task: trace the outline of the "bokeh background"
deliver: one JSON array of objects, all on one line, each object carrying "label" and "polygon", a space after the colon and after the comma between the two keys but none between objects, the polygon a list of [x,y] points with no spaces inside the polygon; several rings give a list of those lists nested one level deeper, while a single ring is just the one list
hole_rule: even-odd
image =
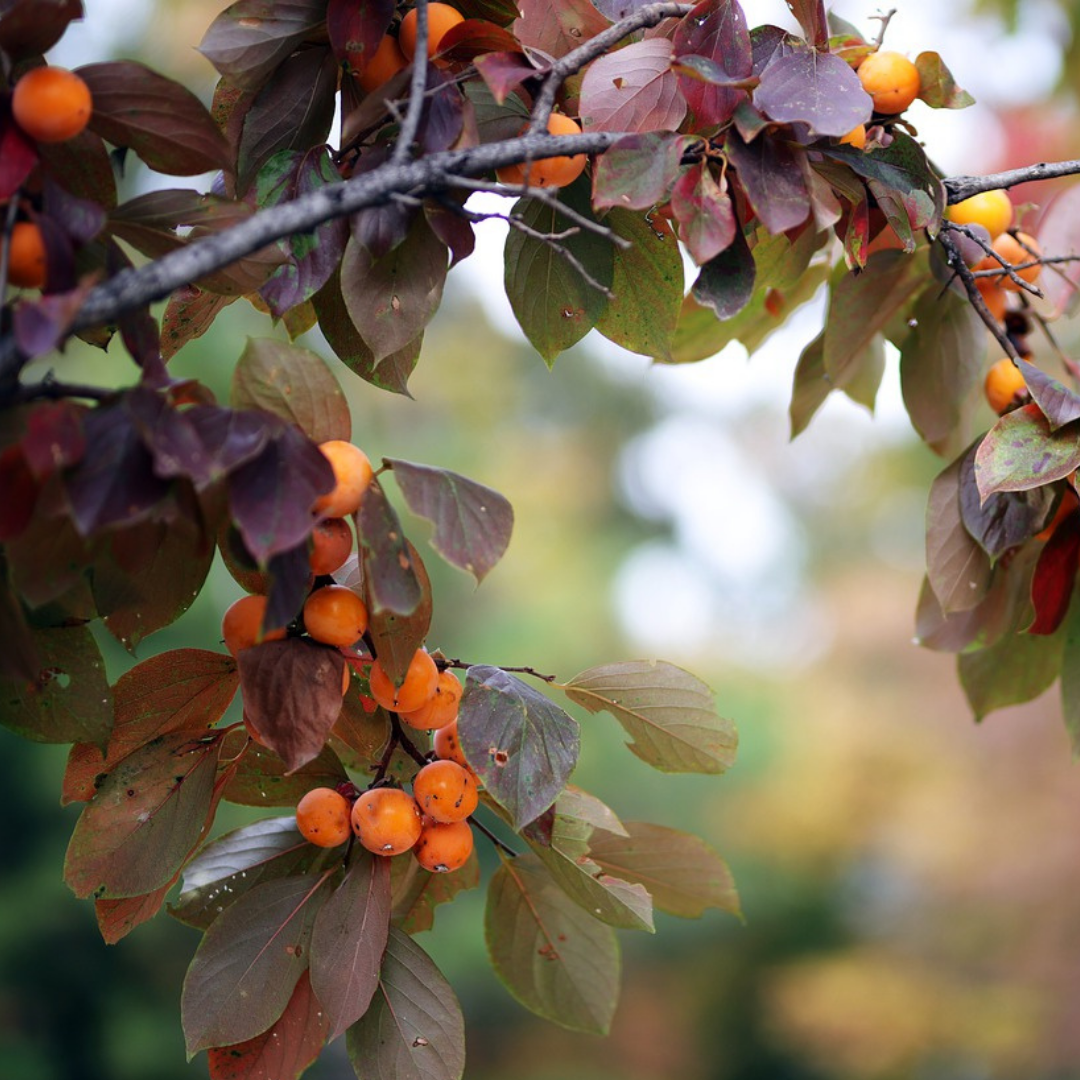
[{"label": "bokeh background", "polygon": [[[510,497],[518,516],[511,551],[480,589],[430,555],[437,610],[431,642],[472,661],[529,665],[567,677],[597,662],[638,655],[668,658],[704,676],[741,732],[739,763],[723,779],[658,775],[624,751],[618,726],[606,715],[586,719],[579,780],[628,819],[650,819],[704,834],[731,862],[747,921],[713,913],[691,923],[660,916],[657,936],[624,934],[623,999],[607,1040],[566,1033],[527,1014],[497,984],[483,955],[481,889],[438,911],[435,930],[419,939],[448,973],[466,1011],[469,1080],[995,1080],[1080,1078],[1080,786],[1053,694],[974,724],[956,682],[953,658],[920,650],[912,642],[926,490],[940,466],[906,425],[893,361],[874,416],[841,399],[830,401],[799,440],[789,442],[786,409],[795,358],[821,320],[820,306],[809,305],[749,361],[739,346],[692,368],[658,368],[591,337],[548,370],[517,332],[501,291],[500,234],[493,226],[473,258],[455,270],[406,400],[377,392],[338,367],[355,413],[354,439],[370,453],[439,464],[485,481]],[[0,728],[0,789],[6,829],[0,847],[0,1076],[7,1080],[183,1080],[207,1076],[203,1057],[185,1064],[178,1009],[182,976],[198,935],[163,915],[111,949],[100,942],[90,905],[73,899],[60,880],[63,851],[78,809],[57,807],[64,749],[27,744]],[[933,114],[919,103],[908,113],[946,173],[980,172],[1080,154],[1078,9],[1070,0],[914,0],[899,5],[886,44],[906,52],[937,49],[979,104],[963,113]],[[118,56],[144,59],[209,98],[213,74],[194,48],[220,0],[86,0],[87,13],[50,57],[67,66]],[[246,337],[274,334],[269,320],[240,302],[172,363],[227,398],[229,373]],[[183,620],[143,644],[139,654],[217,640],[221,611],[240,591],[218,566],[207,589]],[[131,380],[122,356],[73,349],[57,366],[93,379]],[[747,0],[748,21],[792,24],[783,3]],[[308,1073],[315,1080],[352,1076],[339,1045]],[[844,0],[837,12],[870,31],[874,5]],[[113,677],[132,660],[104,640]],[[129,194],[157,181],[136,170],[124,180]],[[227,808],[220,827],[242,824],[249,812]],[[409,532],[422,548],[427,526],[407,520]],[[1061,341],[1076,353],[1076,331],[1060,326]],[[1017,195],[1045,204],[1049,186]],[[316,334],[302,342],[331,357]]]}]

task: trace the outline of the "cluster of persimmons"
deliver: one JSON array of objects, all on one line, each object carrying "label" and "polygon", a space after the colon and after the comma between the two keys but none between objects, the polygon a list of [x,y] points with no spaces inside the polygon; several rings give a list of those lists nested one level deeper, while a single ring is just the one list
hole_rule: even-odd
[{"label": "cluster of persimmons", "polygon": [[[405,727],[434,734],[434,758],[415,775],[412,794],[382,778],[361,794],[350,781],[335,789],[320,787],[305,793],[296,810],[298,829],[307,840],[321,847],[337,847],[353,835],[366,849],[388,857],[412,850],[422,867],[443,873],[462,867],[474,848],[469,818],[478,805],[478,780],[463,756],[457,734],[457,716],[463,688],[453,671],[441,667],[423,647],[416,650],[401,682],[396,684],[377,659],[365,662],[370,701],[395,714]],[[353,534],[347,518],[356,513],[374,473],[365,452],[344,440],[331,440],[319,446],[334,470],[335,488],[315,501],[309,559],[313,583],[341,568],[353,551]],[[368,629],[368,611],[363,599],[349,587],[338,584],[314,585],[307,598],[299,621],[305,634],[316,641],[343,649],[356,644]],[[232,656],[260,642],[284,639],[287,627],[265,627],[267,596],[256,593],[239,598],[226,610],[222,622],[222,638]],[[341,694],[349,693],[353,668],[345,663]],[[262,742],[259,732],[245,715],[246,728],[255,741]]]}]

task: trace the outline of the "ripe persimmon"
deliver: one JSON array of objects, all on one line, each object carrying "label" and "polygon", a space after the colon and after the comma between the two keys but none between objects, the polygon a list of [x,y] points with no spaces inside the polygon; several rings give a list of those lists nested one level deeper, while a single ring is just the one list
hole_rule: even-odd
[{"label": "ripe persimmon", "polygon": [[479,797],[475,780],[470,770],[452,761],[446,760],[436,760],[424,766],[417,774],[413,782],[413,795],[422,812],[436,821],[444,823],[464,820],[476,810]]},{"label": "ripe persimmon", "polygon": [[313,528],[311,536],[311,546],[309,561],[312,572],[317,576],[327,575],[340,568],[352,552],[353,536],[347,520],[343,518],[326,518],[318,521]]},{"label": "ripe persimmon", "polygon": [[414,855],[421,866],[430,872],[443,873],[455,871],[465,865],[473,851],[474,841],[472,830],[467,821],[440,823],[425,815],[422,824],[421,833],[413,849]]},{"label": "ripe persimmon", "polygon": [[1070,482],[1066,487],[1053,517],[1046,527],[1035,536],[1037,540],[1048,540],[1060,523],[1074,511],[1080,503],[1076,490]]},{"label": "ripe persimmon", "polygon": [[990,313],[996,321],[1000,322],[1004,320],[1007,308],[1007,296],[998,279],[992,278],[976,278],[976,284],[985,304]]},{"label": "ripe persimmon", "polygon": [[372,480],[373,470],[367,455],[355,445],[343,440],[330,440],[320,444],[319,449],[331,464],[335,478],[335,487],[328,493],[317,498],[312,509],[325,518],[342,518],[357,511],[364,493]]},{"label": "ripe persimmon", "polygon": [[223,641],[228,651],[235,657],[241,650],[264,641],[284,640],[286,634],[285,628],[274,628],[263,632],[262,628],[267,606],[267,597],[262,595],[249,595],[240,598],[231,604],[224,614],[221,629]]},{"label": "ripe persimmon", "polygon": [[1027,391],[1026,383],[1017,365],[1010,358],[1006,357],[993,364],[987,374],[984,384],[985,395],[992,409],[1001,415],[1020,402]]},{"label": "ripe persimmon", "polygon": [[348,587],[337,585],[329,585],[314,590],[306,600],[303,610],[304,626],[311,637],[325,644],[340,646],[352,645],[363,635],[368,625],[368,611],[362,599]]},{"label": "ripe persimmon", "polygon": [[465,768],[470,768],[461,748],[458,733],[458,723],[456,719],[447,725],[436,730],[433,739],[433,748],[436,755],[440,759],[453,761]]},{"label": "ripe persimmon", "polygon": [[16,122],[25,133],[39,142],[52,143],[66,141],[81,133],[89,122],[92,112],[92,97],[88,86],[80,76],[63,68],[44,66],[27,71],[16,83],[11,98],[12,112]]},{"label": "ripe persimmon", "polygon": [[369,686],[371,695],[378,704],[389,710],[397,712],[413,712],[428,702],[434,695],[438,686],[439,672],[434,661],[425,650],[417,649],[411,661],[401,685],[396,687],[377,659],[374,661],[369,672]]},{"label": "ripe persimmon", "polygon": [[13,285],[25,288],[40,289],[45,285],[47,274],[47,252],[39,226],[31,222],[18,222],[13,226],[8,247],[8,282]]},{"label": "ripe persimmon", "polygon": [[969,225],[978,224],[986,227],[992,241],[1007,230],[1012,223],[1014,212],[1013,204],[1007,192],[1003,189],[995,189],[982,192],[947,207],[945,216],[957,225]]},{"label": "ripe persimmon", "polygon": [[297,828],[307,841],[315,845],[328,848],[339,846],[347,840],[351,832],[350,807],[349,800],[333,789],[324,787],[309,790],[299,801],[296,811]]},{"label": "ripe persimmon", "polygon": [[899,53],[887,51],[878,51],[867,56],[858,67],[857,73],[864,89],[872,97],[874,110],[879,113],[893,115],[901,113],[916,99],[920,90],[920,78],[916,65]]},{"label": "ripe persimmon", "polygon": [[[560,155],[503,167],[496,170],[497,179],[504,184],[555,188],[567,186],[580,176],[587,164],[587,155],[579,154],[571,156]],[[546,127],[551,135],[581,134],[581,126],[573,119],[560,113],[551,113]]]},{"label": "ripe persimmon", "polygon": [[383,85],[396,74],[407,66],[408,61],[402,51],[397,39],[387,33],[382,39],[361,73],[357,76],[357,80],[362,88],[369,93]]},{"label": "ripe persimmon", "polygon": [[456,718],[463,690],[460,681],[454,673],[448,669],[439,673],[435,694],[417,710],[400,713],[402,721],[412,727],[422,730],[434,730],[444,727]]},{"label": "ripe persimmon", "polygon": [[862,149],[865,147],[867,135],[865,124],[860,124],[838,140],[842,144],[851,145],[858,149]]},{"label": "ripe persimmon", "polygon": [[[430,59],[438,52],[441,40],[452,27],[464,21],[464,16],[450,5],[433,1],[427,7],[428,38],[427,43],[427,52]],[[415,53],[416,45],[418,15],[415,8],[407,12],[402,21],[399,32],[398,43],[401,51],[407,60],[412,60]]]},{"label": "ripe persimmon", "polygon": [[415,799],[401,788],[379,787],[367,790],[359,796],[353,806],[351,814],[352,828],[360,843],[367,849],[377,854],[391,856],[408,850],[418,841],[421,830],[421,814]]},{"label": "ripe persimmon", "polygon": [[[1014,236],[1007,232],[1003,232],[993,241],[992,248],[1002,260],[1014,267],[1018,277],[1029,283],[1034,284],[1040,275],[1041,265],[1036,261],[1042,252],[1034,238],[1024,233],[1018,233]],[[1022,288],[1006,274],[1002,273],[996,280],[1002,290],[1020,292]],[[995,258],[988,256],[976,265],[976,270],[1002,270],[1002,264]]]}]

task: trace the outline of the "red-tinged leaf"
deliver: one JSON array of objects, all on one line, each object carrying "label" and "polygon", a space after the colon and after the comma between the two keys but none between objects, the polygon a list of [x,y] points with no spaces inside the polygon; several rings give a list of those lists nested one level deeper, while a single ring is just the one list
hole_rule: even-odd
[{"label": "red-tinged leaf", "polygon": [[21,442],[22,451],[30,470],[38,480],[46,480],[55,470],[70,467],[82,458],[86,445],[82,425],[85,410],[70,401],[40,403],[27,415],[26,432]]},{"label": "red-tinged leaf", "polygon": [[230,403],[239,409],[258,409],[272,413],[297,426],[315,443],[332,440],[350,440],[352,427],[348,404],[337,380],[324,360],[311,350],[269,338],[249,338],[233,372]]},{"label": "red-tinged leaf", "polygon": [[0,723],[28,739],[49,743],[82,742],[103,746],[108,739],[113,722],[113,705],[101,654],[88,628],[84,626],[34,630],[31,641],[36,658],[34,678],[13,680],[0,679]]},{"label": "red-tinged leaf", "polygon": [[835,386],[842,387],[851,379],[865,350],[875,336],[882,332],[926,282],[925,261],[894,251],[876,254],[862,273],[844,272],[841,267],[834,271],[825,326],[823,361],[826,373]]},{"label": "red-tinged leaf", "polygon": [[147,517],[169,492],[170,484],[155,474],[152,457],[144,444],[123,399],[113,403],[99,406],[86,414],[83,425],[88,450],[80,462],[67,473],[65,483],[74,522],[82,536],[88,536],[110,526],[134,523]]},{"label": "red-tinged leaf", "polygon": [[996,560],[1040,531],[1049,521],[1053,515],[1056,492],[1052,486],[1047,485],[1021,492],[1000,492],[982,498],[978,490],[974,470],[977,442],[968,451],[961,460],[959,495],[961,516],[965,531],[975,540],[992,560]]},{"label": "red-tinged leaf", "polygon": [[507,813],[513,828],[520,829],[548,809],[563,789],[577,761],[581,734],[576,721],[546,697],[516,677],[492,666],[473,666],[468,672],[459,714],[459,733],[462,750],[490,795]]},{"label": "red-tinged leaf", "polygon": [[691,295],[695,301],[712,309],[718,319],[722,320],[734,318],[749,304],[754,292],[756,265],[741,229],[736,229],[732,242],[719,254],[715,256],[702,267],[691,289]]},{"label": "red-tinged leaf", "polygon": [[333,471],[327,459],[297,427],[288,426],[276,434],[257,456],[232,471],[228,479],[229,507],[232,518],[242,535],[247,549],[260,565],[265,565],[272,556],[290,550],[307,541],[312,525],[311,509],[318,496],[333,488]]},{"label": "red-tinged leaf", "polygon": [[[515,52],[491,52],[475,58],[474,64],[497,104],[501,106],[527,80],[538,75],[538,69],[519,53]],[[473,95],[468,85],[465,90],[471,100]]]},{"label": "red-tinged leaf", "polygon": [[237,298],[208,292],[190,284],[177,289],[170,297],[161,321],[161,346],[163,359],[168,361],[186,344],[204,335],[209,329],[217,315]]},{"label": "red-tinged leaf", "polygon": [[278,0],[269,6],[264,0],[241,0],[231,5],[213,20],[198,49],[214,66],[219,73],[228,77],[234,85],[242,89],[256,90],[276,68],[292,54],[298,45],[321,30],[327,15],[326,0]]},{"label": "red-tinged leaf", "polygon": [[78,745],[72,747],[64,780],[62,802],[85,801],[92,797],[100,774],[109,773],[125,757],[158,737],[175,732],[184,732],[193,737],[200,735],[221,718],[235,694],[238,683],[235,661],[227,655],[196,649],[180,649],[160,654],[142,662],[120,677],[113,689],[114,724],[105,757],[92,746]]},{"label": "red-tinged leaf", "polygon": [[[606,711],[613,715],[631,737],[630,750],[655,768],[668,772],[722,773],[734,763],[738,738],[733,723],[717,714],[713,691],[696,677],[670,663],[658,661],[628,661],[599,666],[580,673],[562,688],[572,702],[592,713]],[[462,746],[466,742],[462,727]]]},{"label": "red-tinged leaf", "polygon": [[673,187],[680,174],[683,153],[695,143],[693,139],[670,132],[648,132],[629,136],[618,141],[605,153],[597,158],[593,173],[593,206],[598,210],[614,207],[636,210],[647,210],[668,200]]},{"label": "red-tinged leaf", "polygon": [[[258,292],[276,317],[280,317],[308,300],[323,287],[340,263],[348,233],[348,225],[343,217],[322,223],[312,231],[294,234],[282,243],[289,255],[288,261],[276,268]],[[341,178],[326,146],[321,146],[307,152],[281,151],[260,172],[257,187],[257,204],[262,209],[283,204],[331,185],[340,184]]]},{"label": "red-tinged leaf", "polygon": [[989,588],[993,565],[987,554],[964,526],[961,513],[961,477],[965,470],[966,456],[953,462],[935,478],[930,490],[926,519],[926,555],[927,577],[944,615],[970,610],[982,602]]},{"label": "red-tinged leaf", "polygon": [[241,1043],[229,1046],[208,1048],[207,1063],[211,1080],[297,1080],[318,1057],[326,1039],[328,1023],[312,990],[308,973],[304,972],[298,980],[284,1012],[265,1032]]},{"label": "red-tinged leaf", "polygon": [[481,877],[479,861],[474,850],[465,865],[451,873],[432,873],[422,868],[411,853],[390,860],[392,917],[393,925],[406,934],[412,935],[433,928],[436,906],[453,900],[459,892],[478,887]]},{"label": "red-tinged leaf", "polygon": [[479,583],[501,558],[509,544],[513,523],[513,511],[509,502],[493,489],[448,470],[394,459],[386,459],[411,510],[434,524],[432,545],[446,561],[472,574]]},{"label": "red-tinged leaf", "polygon": [[772,120],[781,123],[805,123],[812,135],[842,137],[857,126],[870,120],[873,110],[872,100],[863,88],[856,72],[841,58],[812,50],[802,50],[789,55],[778,57],[763,70],[760,83],[753,93],[753,104]]},{"label": "red-tinged leaf", "polygon": [[327,1016],[330,1040],[335,1039],[365,1014],[379,985],[381,961],[386,948],[390,922],[390,868],[386,858],[359,851],[342,882],[327,899],[315,920],[311,943],[310,969],[312,986]]},{"label": "red-tinged leaf", "polygon": [[282,641],[266,642],[240,651],[238,658],[245,713],[265,743],[277,753],[290,773],[313,761],[321,752],[342,708],[341,685],[344,660],[338,650],[305,639],[293,638]]},{"label": "red-tinged leaf", "polygon": [[606,337],[632,352],[669,361],[671,343],[678,321],[684,295],[684,279],[681,253],[674,234],[665,220],[658,216],[651,219],[641,213],[614,208],[604,219],[616,235],[630,241],[630,248],[615,248],[612,287],[614,296],[597,322],[596,329]]},{"label": "red-tinged leaf", "polygon": [[457,144],[463,133],[466,100],[452,75],[434,66],[428,68],[425,98],[425,104],[418,136],[418,142],[422,152],[433,153],[451,149]]},{"label": "red-tinged leaf", "polygon": [[464,1073],[465,1051],[464,1023],[460,1008],[451,987],[427,954],[407,935],[396,929],[391,929],[380,973],[378,990],[366,1014],[349,1030],[346,1044],[349,1057],[359,1080],[460,1080]]},{"label": "red-tinged leaf", "polygon": [[1052,431],[1080,418],[1080,395],[1026,359],[1019,358],[1017,365],[1023,376],[1034,403],[1040,408],[1046,417]]},{"label": "red-tinged leaf", "polygon": [[938,53],[931,51],[919,53],[914,62],[919,75],[919,98],[932,108],[961,109],[974,104],[975,100],[968,92],[959,87]]},{"label": "red-tinged leaf", "polygon": [[48,51],[58,42],[72,21],[82,18],[84,14],[82,0],[9,0],[2,7],[0,18],[0,48],[14,60],[38,56]]},{"label": "red-tinged leaf", "polygon": [[75,244],[87,244],[100,234],[106,223],[107,215],[105,209],[95,202],[84,198],[77,197],[50,177],[46,177],[43,184],[42,203],[43,213],[57,223]]},{"label": "red-tinged leaf", "polygon": [[329,0],[326,12],[326,29],[335,58],[344,69],[354,75],[362,74],[379,45],[389,26],[394,10],[393,0]]},{"label": "red-tinged leaf", "polygon": [[419,335],[404,347],[376,364],[374,354],[353,322],[342,295],[339,275],[335,273],[329,282],[313,299],[320,327],[334,353],[353,371],[366,381],[385,390],[410,397],[407,384],[419,354],[423,336]]},{"label": "red-tinged leaf", "polygon": [[[608,303],[607,295],[595,286],[610,288],[614,270],[612,244],[584,229],[561,242],[597,284],[590,283],[565,257],[542,238],[572,228],[574,224],[549,203],[526,197],[517,202],[512,211],[532,232],[511,230],[504,247],[504,287],[515,316],[529,341],[550,366],[558,355],[582,339],[595,325]],[[587,216],[592,215],[585,186],[580,182],[560,191],[560,199]]]},{"label": "red-tinged leaf", "polygon": [[[729,76],[736,79],[749,77],[752,70],[752,50],[744,13],[736,0],[703,0],[678,23],[673,39],[675,57],[700,56],[712,61]],[[739,104],[746,99],[746,91],[705,82],[687,75],[678,75],[678,83],[694,117],[696,129],[711,129],[730,120]]]},{"label": "red-tinged leaf", "polygon": [[341,858],[337,849],[323,849],[309,843],[298,833],[294,813],[284,817],[266,818],[232,831],[207,844],[184,868],[182,887],[176,904],[169,907],[170,914],[184,924],[204,930],[228,907],[262,882],[300,875],[320,873]]},{"label": "red-tinged leaf", "polygon": [[685,170],[675,184],[671,193],[671,206],[678,224],[678,234],[695,263],[701,267],[731,245],[738,227],[725,179],[715,179],[707,162],[700,162]]},{"label": "red-tinged leaf", "polygon": [[240,193],[246,192],[260,170],[278,152],[284,150],[305,151],[326,141],[333,119],[339,73],[338,65],[329,46],[301,50],[285,59],[261,88],[244,116],[237,157],[237,188]]},{"label": "red-tinged leaf", "polygon": [[50,176],[74,195],[92,201],[108,211],[117,205],[116,179],[110,154],[103,140],[91,130],[87,129],[70,140],[56,143],[38,144],[37,151]]},{"label": "red-tinged leaf", "polygon": [[469,63],[483,56],[494,54],[510,55],[517,54],[522,59],[519,42],[508,30],[484,19],[468,18],[455,25],[440,38],[438,53],[441,62]]},{"label": "red-tinged leaf", "polygon": [[683,918],[699,918],[707,909],[715,908],[741,918],[741,908],[734,880],[726,863],[716,851],[697,836],[649,823],[628,822],[625,837],[608,832],[593,833],[589,841],[589,857],[606,872],[624,880],[645,886],[658,909]]},{"label": "red-tinged leaf", "polygon": [[310,561],[310,543],[305,541],[290,550],[272,555],[267,567],[269,582],[263,626],[269,628],[287,626],[297,618],[310,591],[312,580]]},{"label": "red-tinged leaf", "polygon": [[35,479],[21,447],[12,444],[0,451],[0,542],[8,542],[20,537],[32,523],[41,485]]},{"label": "red-tinged leaf", "polygon": [[0,681],[31,682],[35,680],[40,667],[40,658],[22,606],[14,594],[7,579],[6,559],[0,551],[0,640],[5,641],[5,648],[0,651]]},{"label": "red-tinged leaf", "polygon": [[570,0],[556,5],[543,0],[516,0],[521,17],[509,28],[521,45],[557,59],[607,28],[610,22],[587,0]]},{"label": "red-tinged leaf", "polygon": [[406,540],[407,554],[413,568],[420,591],[420,600],[410,614],[399,614],[387,607],[371,611],[368,631],[381,667],[396,685],[403,680],[414,654],[426,639],[431,622],[433,609],[431,585],[424,563],[412,544]]},{"label": "red-tinged leaf", "polygon": [[789,9],[796,18],[810,43],[819,48],[827,45],[829,34],[829,28],[823,0],[787,0],[787,5]]},{"label": "red-tinged leaf", "polygon": [[1033,700],[1049,688],[1060,673],[1064,643],[1064,633],[1047,636],[1027,634],[1004,635],[996,644],[977,651],[963,653],[956,659],[960,681],[976,720],[980,721],[992,711]]},{"label": "red-tinged leaf", "polygon": [[234,902],[211,924],[197,950],[185,978],[181,1001],[182,1022],[189,1056],[209,1047],[227,1046],[252,1039],[268,1030],[282,1015],[302,974],[308,968],[312,925],[329,892],[329,870],[320,876],[304,875],[262,882]]},{"label": "red-tinged leaf", "polygon": [[77,72],[90,88],[94,104],[89,129],[117,147],[129,148],[154,170],[168,174],[188,176],[226,167],[229,162],[229,152],[224,138],[205,107],[190,90],[134,61],[112,61],[80,67]]},{"label": "red-tinged leaf", "polygon": [[1073,423],[1052,431],[1046,418],[1037,405],[1030,404],[1005,414],[986,435],[979,447],[975,461],[975,474],[980,494],[984,497],[999,491],[1023,491],[1065,478],[1080,465],[1080,425]]},{"label": "red-tinged leaf", "polygon": [[1039,222],[1036,238],[1044,257],[1072,259],[1056,264],[1053,273],[1041,275],[1040,285],[1056,316],[1074,313],[1078,303],[1077,298],[1080,287],[1080,260],[1075,259],[1080,253],[1080,186],[1070,185],[1055,195],[1051,196]]},{"label": "red-tinged leaf", "polygon": [[294,807],[305,793],[317,787],[335,788],[349,778],[337,754],[328,746],[324,746],[316,757],[293,772],[286,772],[286,765],[274,751],[253,742],[244,753],[224,789],[222,797],[227,801],[243,805],[267,807]]},{"label": "red-tinged leaf", "polygon": [[567,1028],[599,1034],[608,1033],[618,999],[620,956],[615,931],[586,912],[559,889],[535,854],[527,853],[504,861],[489,883],[485,920],[485,938],[495,973],[518,1001],[535,1013]]},{"label": "red-tinged leaf", "polygon": [[687,104],[679,89],[679,81],[670,68],[673,54],[671,42],[664,38],[653,38],[629,44],[611,55],[599,57],[586,70],[581,86],[579,106],[582,126],[586,131],[614,131],[623,132],[676,131],[685,115]]},{"label": "red-tinged leaf", "polygon": [[390,716],[370,699],[364,700],[358,692],[351,690],[344,699],[341,713],[331,732],[331,746],[348,766],[358,772],[367,772],[370,766],[378,761],[386,747],[391,733]]},{"label": "red-tinged leaf", "polygon": [[366,491],[356,518],[360,556],[362,565],[365,597],[372,616],[387,610],[403,617],[412,615],[423,602],[423,591],[397,514],[376,477]]},{"label": "red-tinged leaf", "polygon": [[1037,635],[1047,635],[1055,633],[1065,619],[1074,590],[1080,558],[1080,511],[1075,510],[1055,528],[1040,554],[1032,581],[1031,597],[1036,616],[1026,632]]},{"label": "red-tinged leaf", "polygon": [[156,915],[161,908],[168,892],[179,876],[177,873],[170,882],[155,891],[138,896],[115,899],[100,899],[95,901],[95,914],[101,935],[106,944],[116,944],[130,932]]},{"label": "red-tinged leaf", "polygon": [[424,329],[440,305],[447,268],[447,250],[422,217],[417,217],[404,240],[378,260],[353,238],[347,243],[341,267],[340,282],[346,309],[354,327],[363,327],[363,339],[370,349],[375,367],[408,347]]},{"label": "red-tinged leaf", "polygon": [[[424,212],[427,223],[441,243],[449,249],[451,254],[449,270],[474,252],[476,238],[472,224],[452,207],[461,205],[457,202],[446,205],[429,201],[424,204]],[[463,203],[467,193],[462,193],[458,197]]]},{"label": "red-tinged leaf", "polygon": [[38,155],[34,142],[28,138],[14,122],[11,117],[9,99],[0,106],[0,199],[10,199],[20,188],[38,162]]},{"label": "red-tinged leaf", "polygon": [[113,898],[130,897],[154,891],[168,883],[205,834],[212,803],[220,734],[198,736],[184,730],[160,736],[121,760],[105,778],[77,822],[65,859],[64,879],[78,897]]},{"label": "red-tinged leaf", "polygon": [[774,234],[785,232],[803,223],[810,214],[810,197],[795,154],[803,152],[794,150],[784,141],[777,137],[763,134],[747,145],[736,131],[730,131],[725,143],[728,156],[738,173],[739,180],[751,205],[767,230]]}]

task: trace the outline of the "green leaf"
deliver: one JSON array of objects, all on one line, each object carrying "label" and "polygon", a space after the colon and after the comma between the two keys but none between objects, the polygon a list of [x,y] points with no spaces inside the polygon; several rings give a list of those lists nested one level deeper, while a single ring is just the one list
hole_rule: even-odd
[{"label": "green leaf", "polygon": [[736,887],[728,866],[718,853],[703,840],[690,834],[648,823],[630,822],[626,827],[628,835],[624,837],[608,832],[594,833],[589,843],[590,857],[604,871],[624,880],[642,885],[649,891],[656,907],[670,914],[685,918],[699,918],[708,908],[716,908],[738,917],[742,914]]},{"label": "green leaf", "polygon": [[315,919],[312,935],[310,957],[312,986],[329,1019],[329,1039],[335,1039],[365,1013],[379,984],[380,965],[387,942],[390,916],[390,869],[385,858],[360,850],[354,857],[345,878],[321,907]]},{"label": "green leaf", "polygon": [[113,723],[113,703],[101,655],[88,626],[34,630],[31,636],[37,656],[36,671],[33,681],[0,680],[0,723],[26,738],[40,742],[80,742],[103,745],[107,742]]},{"label": "green leaf", "polygon": [[957,662],[960,681],[976,719],[981,721],[991,711],[1031,701],[1049,688],[1061,671],[1065,635],[1059,631],[1053,635],[1009,634],[990,647],[960,655]]},{"label": "green leaf", "polygon": [[328,746],[324,747],[315,758],[292,772],[287,772],[285,763],[274,751],[253,742],[244,753],[223,791],[223,799],[241,805],[268,807],[293,807],[306,792],[316,787],[335,787],[348,778],[345,768],[335,752]]},{"label": "green leaf", "polygon": [[233,372],[229,404],[238,409],[261,409],[299,426],[312,441],[319,443],[331,440],[349,440],[351,436],[351,418],[347,401],[337,380],[324,360],[311,350],[273,339],[250,338]]},{"label": "green leaf", "polygon": [[793,378],[792,399],[789,407],[790,435],[792,440],[804,431],[813,417],[835,387],[825,370],[824,361],[824,330],[803,349],[796,366]]},{"label": "green leaf", "polygon": [[984,498],[996,492],[1028,490],[1066,477],[1080,465],[1080,420],[1052,431],[1046,417],[1036,405],[1030,404],[1003,415],[981,442],[975,458],[975,476],[979,491]]},{"label": "green leaf", "polygon": [[123,759],[101,782],[99,789],[78,820],[66,853],[64,880],[78,897],[129,897],[151,892],[168,882],[204,836],[211,810],[220,734],[198,737],[182,730],[161,736]]},{"label": "green leaf", "polygon": [[493,799],[508,812],[513,829],[518,829],[536,819],[557,799],[578,759],[580,735],[578,723],[546,697],[516,677],[493,666],[479,665],[469,668],[459,711],[459,736],[463,752]]},{"label": "green leaf", "polygon": [[[383,670],[397,686],[403,679],[417,649],[421,647],[430,629],[433,609],[431,585],[425,566],[414,546],[406,540],[406,550],[420,589],[420,599],[412,613],[401,615],[387,608],[371,608],[368,631]],[[353,587],[360,591],[361,586],[358,579]],[[335,578],[341,582],[336,571]]]},{"label": "green leaf", "polygon": [[615,930],[592,917],[558,887],[536,855],[526,854],[505,860],[490,881],[485,916],[485,936],[494,971],[518,1001],[533,1012],[567,1028],[601,1034],[609,1031],[619,992],[620,955]]},{"label": "green leaf", "polygon": [[969,93],[958,86],[949,70],[938,53],[933,51],[925,51],[918,54],[914,62],[920,78],[919,98],[932,108],[960,109],[975,104],[975,100]]},{"label": "green leaf", "polygon": [[[511,213],[531,232],[511,229],[504,248],[504,284],[513,312],[529,341],[550,366],[556,357],[581,339],[595,326],[609,302],[604,290],[611,287],[615,269],[611,243],[585,229],[557,242],[592,276],[592,284],[567,259],[564,253],[542,238],[575,227],[576,223],[542,201],[525,197],[516,203]],[[560,192],[560,199],[584,216],[592,218],[586,185],[579,182]]]},{"label": "green leaf", "polygon": [[572,701],[593,713],[606,710],[617,719],[631,737],[630,749],[647,763],[662,771],[677,772],[722,773],[734,763],[737,737],[733,724],[716,713],[714,696],[709,687],[685,670],[664,661],[628,661],[595,667],[579,674],[561,687]]},{"label": "green leaf", "polygon": [[447,562],[472,574],[479,583],[500,559],[508,546],[513,524],[513,509],[506,498],[491,488],[449,470],[393,459],[384,459],[384,463],[390,466],[410,509],[433,524],[435,528],[431,544]]},{"label": "green leaf", "polygon": [[301,975],[307,970],[311,934],[315,917],[328,895],[327,874],[320,877],[305,875],[262,882],[233,903],[208,929],[193,958],[184,981],[181,1002],[182,1022],[189,1059],[201,1049],[244,1042],[264,1032],[283,1015]]},{"label": "green leaf", "polygon": [[359,1080],[458,1080],[464,1075],[465,1052],[464,1021],[456,998],[449,984],[427,954],[408,936],[396,928],[391,928],[375,996],[365,1015],[349,1029],[346,1044],[348,1055]]},{"label": "green leaf", "polygon": [[436,906],[450,901],[460,892],[477,887],[480,882],[480,868],[479,861],[474,851],[465,865],[452,873],[432,873],[422,868],[411,853],[390,859],[392,899],[392,923],[405,933],[412,935],[433,928]]},{"label": "green leaf", "polygon": [[610,340],[633,352],[669,360],[671,340],[678,322],[683,299],[684,287],[682,259],[676,238],[665,221],[657,216],[651,220],[642,214],[614,208],[604,220],[616,235],[631,242],[631,248],[615,248],[612,287],[614,296],[596,323],[596,329]]}]

